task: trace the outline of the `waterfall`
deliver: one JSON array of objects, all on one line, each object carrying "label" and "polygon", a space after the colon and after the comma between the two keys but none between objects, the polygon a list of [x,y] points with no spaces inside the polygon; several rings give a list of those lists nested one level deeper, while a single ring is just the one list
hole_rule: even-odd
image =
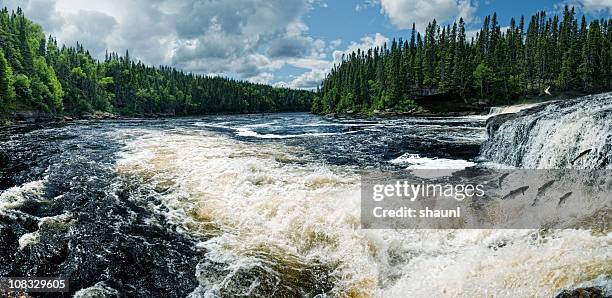
[{"label": "waterfall", "polygon": [[523,104],[507,106],[491,107],[489,112],[489,116],[494,116],[502,114],[514,113],[540,105],[540,103],[534,103],[532,104]]},{"label": "waterfall", "polygon": [[604,93],[564,101],[552,102],[529,108],[514,114],[504,114],[491,117],[487,122],[488,139],[481,148],[480,159],[486,161],[511,167],[543,169],[566,168],[593,169],[597,168],[612,169],[612,93]]}]

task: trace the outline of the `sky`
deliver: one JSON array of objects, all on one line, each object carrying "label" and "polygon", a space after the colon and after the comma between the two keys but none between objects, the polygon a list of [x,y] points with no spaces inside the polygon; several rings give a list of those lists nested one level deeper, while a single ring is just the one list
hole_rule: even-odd
[{"label": "sky", "polygon": [[61,44],[74,45],[78,40],[97,58],[102,59],[106,50],[122,53],[129,49],[130,55],[150,65],[169,65],[186,71],[200,74],[224,76],[254,82],[303,89],[315,89],[335,63],[339,63],[343,53],[382,45],[394,38],[407,37],[414,22],[420,31],[434,18],[445,25],[462,17],[467,23],[468,34],[479,29],[484,16],[497,12],[501,26],[507,25],[511,17],[530,16],[541,9],[549,14],[560,13],[566,3],[572,5],[589,18],[610,17],[612,13],[612,0],[566,0],[562,1],[542,0],[428,0],[86,0],[0,0],[0,6],[7,6],[11,9],[21,6],[27,17],[40,24],[47,33],[56,37]]}]

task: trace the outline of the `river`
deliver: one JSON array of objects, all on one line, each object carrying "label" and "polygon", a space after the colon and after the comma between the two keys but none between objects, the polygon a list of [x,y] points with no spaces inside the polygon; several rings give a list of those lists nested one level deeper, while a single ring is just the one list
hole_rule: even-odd
[{"label": "river", "polygon": [[282,114],[232,115],[156,120],[83,121],[35,126],[14,126],[0,131],[0,276],[69,276],[71,291],[79,296],[187,296],[330,297],[415,297],[552,296],[561,289],[600,279],[611,271],[610,235],[583,230],[370,230],[359,228],[360,174],[371,169],[390,170],[428,168],[460,169],[486,163],[479,157],[481,145],[487,139],[486,116],[358,120],[328,118],[302,113]]}]

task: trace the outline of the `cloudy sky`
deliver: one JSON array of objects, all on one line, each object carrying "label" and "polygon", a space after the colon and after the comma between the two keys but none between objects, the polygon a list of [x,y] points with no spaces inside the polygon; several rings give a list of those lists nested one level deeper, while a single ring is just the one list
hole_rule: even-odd
[{"label": "cloudy sky", "polygon": [[72,45],[78,40],[97,57],[103,57],[106,49],[122,53],[128,48],[131,55],[151,65],[169,65],[195,73],[226,76],[256,82],[300,88],[312,88],[317,86],[334,63],[340,60],[342,53],[382,44],[394,37],[408,36],[413,21],[420,29],[433,18],[446,23],[462,17],[468,21],[468,29],[477,30],[484,15],[497,11],[503,26],[513,16],[530,15],[539,10],[558,12],[566,2],[575,5],[590,18],[612,15],[612,0],[567,0],[563,1],[537,0],[335,0],[63,0],[0,0],[2,4],[14,9],[18,5],[23,8],[27,16],[43,26],[45,31],[57,37],[60,42]]}]

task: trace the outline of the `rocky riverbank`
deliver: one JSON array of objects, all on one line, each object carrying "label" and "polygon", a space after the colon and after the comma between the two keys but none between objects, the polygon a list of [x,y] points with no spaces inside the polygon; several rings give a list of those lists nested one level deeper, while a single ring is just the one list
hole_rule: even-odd
[{"label": "rocky riverbank", "polygon": [[171,117],[175,117],[175,113],[150,113],[138,115],[127,116],[106,112],[83,113],[79,115],[56,115],[36,110],[15,111],[5,115],[0,115],[0,126],[4,126],[18,124],[34,124],[58,122],[68,122],[78,120],[107,120],[130,119],[138,118],[149,119]]}]

